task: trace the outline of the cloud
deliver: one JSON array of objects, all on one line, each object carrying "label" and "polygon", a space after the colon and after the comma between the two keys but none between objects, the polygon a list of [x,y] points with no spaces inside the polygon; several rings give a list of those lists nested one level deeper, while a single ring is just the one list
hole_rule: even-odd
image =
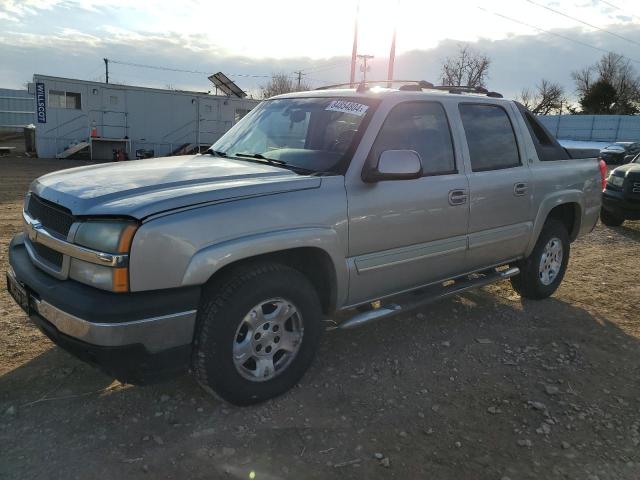
[{"label": "cloud", "polygon": [[[36,73],[92,80],[104,80],[104,58],[133,63],[213,73],[220,71],[227,73],[245,89],[255,91],[268,80],[262,77],[278,71],[290,73],[302,69],[312,86],[348,81],[350,59],[347,55],[316,59],[300,55],[278,58],[273,55],[256,58],[230,49],[237,38],[228,38],[224,45],[213,41],[203,28],[181,31],[140,31],[117,22],[111,22],[107,15],[92,30],[76,26],[82,22],[60,23],[46,34],[39,30],[7,28],[0,32],[0,63],[3,67],[2,87],[21,87]],[[523,87],[532,87],[543,77],[561,83],[570,92],[574,91],[570,72],[596,62],[603,53],[546,33],[534,35],[511,35],[501,39],[482,38],[470,44],[487,55],[492,59],[488,86],[509,96],[517,95]],[[207,90],[213,88],[204,74],[193,74],[135,67],[114,63],[109,67],[112,81],[163,88],[168,85],[183,89]],[[434,48],[412,50],[399,54],[396,61],[396,78],[413,78],[439,82],[441,62],[456,51],[459,40],[447,39],[438,42]],[[588,32],[578,27],[553,30],[553,32],[596,47],[628,55],[636,61],[635,66],[640,72],[640,53],[633,57],[638,48],[602,32]],[[33,9],[78,6],[86,10],[114,4],[113,0],[92,0],[74,1],[57,0],[16,2],[0,0],[0,14],[11,11],[22,18],[33,14]],[[387,56],[377,56],[373,61],[370,77],[386,78]],[[617,25],[615,32],[640,42],[640,26],[634,24]]]}]

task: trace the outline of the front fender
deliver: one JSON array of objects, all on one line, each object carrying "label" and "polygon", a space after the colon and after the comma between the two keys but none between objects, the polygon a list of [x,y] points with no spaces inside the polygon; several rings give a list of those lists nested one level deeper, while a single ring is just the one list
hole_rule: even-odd
[{"label": "front fender", "polygon": [[337,305],[342,305],[346,300],[348,293],[348,274],[344,254],[344,249],[340,243],[338,234],[334,229],[323,227],[304,227],[250,235],[229,240],[208,246],[198,251],[192,258],[187,267],[182,280],[182,286],[201,285],[205,283],[217,272],[224,267],[238,261],[266,254],[304,247],[312,247],[320,249],[327,253],[331,259],[335,269],[337,299]]},{"label": "front fender", "polygon": [[565,204],[577,204],[579,209],[576,213],[575,221],[576,223],[573,228],[573,232],[579,232],[583,214],[585,210],[584,201],[584,193],[579,190],[565,190],[552,193],[545,197],[540,204],[535,220],[531,237],[524,256],[529,256],[533,250],[546,220],[550,212],[556,207]]}]

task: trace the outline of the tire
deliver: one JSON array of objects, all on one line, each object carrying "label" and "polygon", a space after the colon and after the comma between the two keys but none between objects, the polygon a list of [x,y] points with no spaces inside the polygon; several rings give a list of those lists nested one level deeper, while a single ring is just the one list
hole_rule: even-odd
[{"label": "tire", "polygon": [[602,208],[600,212],[600,219],[602,223],[606,226],[611,227],[616,227],[621,225],[625,220],[624,218],[616,215],[612,212],[603,208]]},{"label": "tire", "polygon": [[277,263],[260,263],[239,268],[205,288],[198,313],[193,362],[193,371],[198,382],[205,390],[233,404],[242,406],[258,403],[280,395],[292,388],[302,377],[312,362],[322,333],[322,315],[320,302],[313,286],[303,274],[292,268]]},{"label": "tire", "polygon": [[[524,298],[540,300],[549,297],[556,291],[563,279],[568,263],[570,252],[570,244],[567,229],[560,221],[550,218],[546,222],[539,236],[536,244],[530,256],[517,264],[521,272],[516,276],[511,278],[511,283],[514,290]],[[559,246],[561,259],[558,259],[557,252]],[[546,261],[546,268],[541,264]]]}]

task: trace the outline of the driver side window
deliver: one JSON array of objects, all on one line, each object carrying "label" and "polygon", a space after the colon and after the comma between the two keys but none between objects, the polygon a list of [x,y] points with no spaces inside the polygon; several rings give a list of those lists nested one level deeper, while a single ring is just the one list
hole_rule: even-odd
[{"label": "driver side window", "polygon": [[369,163],[376,164],[381,153],[386,150],[414,150],[421,156],[424,176],[439,175],[456,173],[455,159],[451,133],[446,114],[442,105],[436,102],[405,102],[394,107],[388,115],[375,141],[370,154]]}]

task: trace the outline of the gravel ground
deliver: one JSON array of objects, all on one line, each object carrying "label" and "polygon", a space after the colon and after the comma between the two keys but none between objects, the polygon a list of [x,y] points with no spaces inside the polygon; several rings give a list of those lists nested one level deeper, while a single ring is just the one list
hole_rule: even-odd
[{"label": "gravel ground", "polygon": [[[640,284],[640,222],[629,222],[617,229],[598,225],[592,234],[574,243],[566,280],[553,298],[538,302],[522,301],[505,282],[433,304],[416,312],[351,331],[326,333],[316,362],[297,388],[280,398],[255,407],[235,408],[208,396],[187,376],[156,386],[141,387],[119,384],[51,344],[28,320],[4,291],[0,292],[0,479],[72,478],[165,478],[169,479],[256,478],[324,478],[555,479],[640,479],[640,387],[637,380],[640,367]],[[54,161],[0,157],[0,244],[7,245],[12,235],[20,230],[21,199],[30,180],[48,171],[82,164],[74,161]],[[0,248],[0,271],[7,268],[6,247]]]}]

